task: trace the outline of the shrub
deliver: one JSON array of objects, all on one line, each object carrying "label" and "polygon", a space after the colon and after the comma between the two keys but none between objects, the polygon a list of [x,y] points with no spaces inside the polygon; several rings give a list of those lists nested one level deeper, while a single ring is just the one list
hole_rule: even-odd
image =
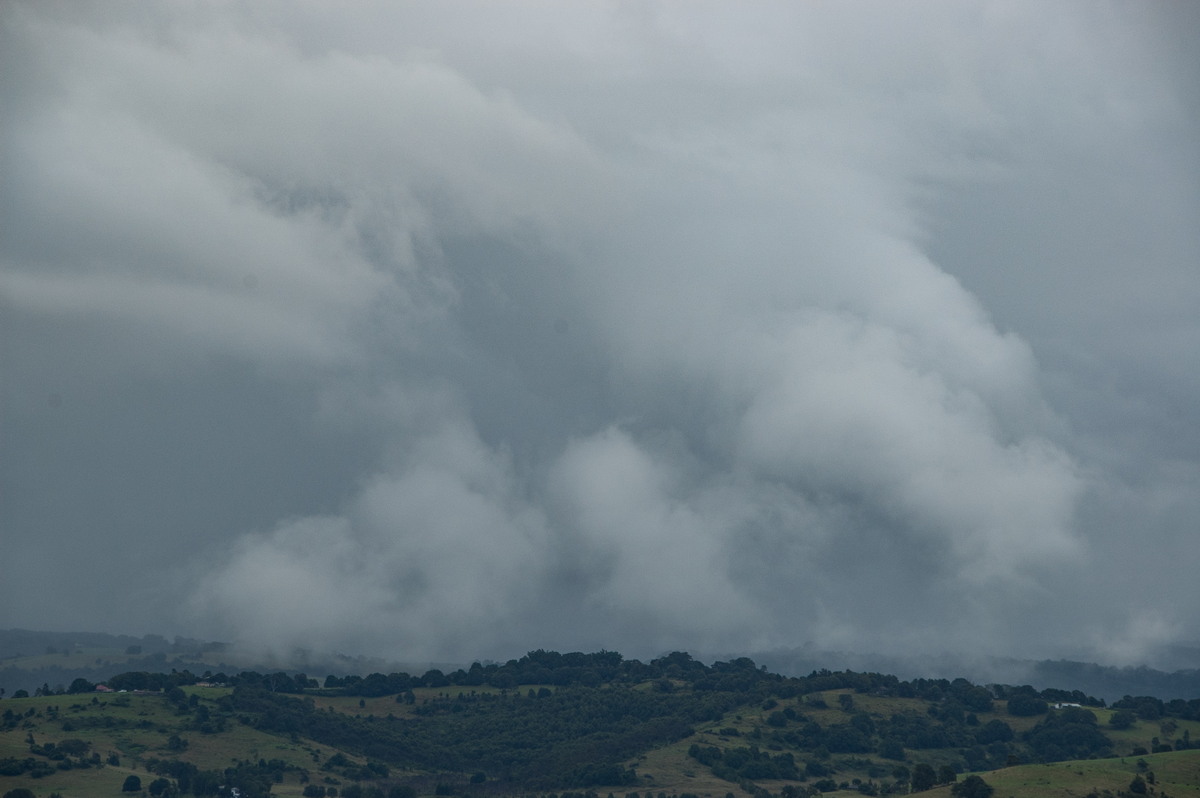
[{"label": "shrub", "polygon": [[1127,710],[1120,710],[1112,714],[1109,720],[1109,724],[1113,729],[1122,730],[1131,728],[1135,725],[1136,717],[1134,713]]},{"label": "shrub", "polygon": [[962,781],[955,784],[951,790],[952,795],[962,798],[990,798],[994,791],[993,787],[989,785],[978,775],[971,775]]}]

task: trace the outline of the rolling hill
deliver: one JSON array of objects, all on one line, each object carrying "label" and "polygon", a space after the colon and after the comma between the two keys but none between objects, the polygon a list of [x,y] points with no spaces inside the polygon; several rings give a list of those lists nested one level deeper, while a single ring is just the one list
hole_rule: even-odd
[{"label": "rolling hill", "polygon": [[314,678],[298,672],[126,671],[113,674],[101,688],[81,677],[61,691],[49,687],[0,701],[0,794],[26,789],[39,798],[139,793],[154,795],[284,795],[410,798],[423,795],[670,798],[797,798],[804,795],[887,795],[923,791],[932,796],[979,787],[976,773],[1001,796],[1067,795],[1141,794],[1200,797],[1200,700],[1129,698],[1110,704],[1080,692],[940,679],[903,680],[884,674],[817,670],[802,678],[776,675],[744,658],[707,665],[678,652],[645,663],[605,651],[589,654],[534,651],[518,660],[415,675],[399,672]]}]

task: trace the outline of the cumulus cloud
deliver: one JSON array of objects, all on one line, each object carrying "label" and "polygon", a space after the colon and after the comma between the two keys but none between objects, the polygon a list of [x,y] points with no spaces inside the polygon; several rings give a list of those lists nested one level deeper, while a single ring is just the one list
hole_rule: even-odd
[{"label": "cumulus cloud", "polygon": [[461,426],[450,426],[414,442],[412,453],[393,472],[373,476],[341,517],[304,517],[287,521],[269,533],[244,537],[236,543],[226,564],[205,580],[193,597],[193,608],[207,624],[250,632],[247,641],[284,652],[297,648],[356,651],[371,637],[387,637],[392,651],[415,657],[469,657],[478,648],[492,649],[504,642],[515,624],[523,634],[532,630],[517,621],[534,602],[548,538],[543,515],[513,495],[509,465]]},{"label": "cumulus cloud", "polygon": [[[1183,105],[1161,71],[1143,62],[1160,27],[1114,5],[1079,29],[1079,6],[871,7],[865,16],[829,8],[638,5],[547,8],[365,6],[347,15],[316,5],[150,11],[135,2],[110,15],[18,2],[3,11],[6,99],[0,296],[10,321],[4,368],[24,385],[6,396],[5,425],[17,453],[71,438],[108,457],[105,477],[69,447],[3,474],[28,497],[4,518],[27,574],[7,581],[12,596],[51,567],[34,533],[52,529],[58,553],[78,551],[90,525],[155,575],[137,596],[116,593],[109,608],[133,619],[276,648],[328,648],[425,660],[512,655],[533,647],[724,651],[815,643],[864,651],[970,650],[1102,656],[1129,661],[1158,644],[1200,633],[1182,613],[1143,606],[1133,584],[1100,598],[1093,580],[1118,584],[1129,562],[1145,561],[1126,529],[1143,518],[1151,540],[1185,554],[1196,458],[1145,431],[1169,423],[1194,436],[1194,386],[1172,375],[1183,345],[1133,338],[1165,307],[1181,343],[1197,328],[1171,308],[1200,289],[1183,264],[1198,246],[1181,209],[1200,207],[1186,179],[1155,202],[1139,169],[1157,142],[1182,158]],[[1109,235],[1091,217],[1162,223],[1148,281],[1094,250]],[[1117,344],[1088,303],[1119,304],[1132,290],[1142,297]],[[66,556],[80,590],[113,590],[112,578]],[[1163,589],[1185,608],[1196,588],[1168,564]],[[63,625],[64,609],[51,605],[9,623]],[[1166,387],[1179,416],[1138,388],[1136,383]],[[1111,201],[1122,185],[1142,193],[1145,209]],[[1058,279],[1076,294],[1037,295]],[[1076,179],[1103,192],[1072,194]]]}]

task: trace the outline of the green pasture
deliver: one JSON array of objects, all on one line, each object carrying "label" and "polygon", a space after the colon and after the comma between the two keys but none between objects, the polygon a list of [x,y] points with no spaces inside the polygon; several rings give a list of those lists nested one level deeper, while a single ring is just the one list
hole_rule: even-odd
[{"label": "green pasture", "polygon": [[[88,755],[98,753],[104,766],[56,771],[38,779],[27,773],[20,776],[0,776],[0,794],[22,786],[43,797],[53,792],[66,796],[119,795],[126,776],[136,773],[145,784],[157,777],[145,771],[145,762],[152,758],[183,760],[207,770],[231,766],[242,760],[277,759],[313,772],[337,750],[305,740],[292,741],[232,722],[223,733],[205,734],[184,727],[188,716],[182,716],[159,694],[86,694],[3,700],[0,707],[22,717],[16,729],[0,732],[0,758],[24,759],[30,756],[30,737],[38,746],[74,738],[90,744]],[[277,784],[273,792],[282,795],[300,795],[303,786],[297,774],[289,773],[282,784]],[[216,688],[188,688],[207,701],[229,691]],[[172,749],[168,742],[172,734],[188,742],[183,750]],[[119,758],[120,766],[106,764],[111,754]],[[34,715],[24,717],[32,708]]]},{"label": "green pasture", "polygon": [[[978,774],[995,789],[993,798],[1083,798],[1095,791],[1102,796],[1106,789],[1114,795],[1128,790],[1131,782],[1139,772],[1146,778],[1146,772],[1153,772],[1155,783],[1149,786],[1155,795],[1168,795],[1172,798],[1200,798],[1200,750],[1193,750],[1155,754],[1142,757],[1124,757],[1064,762],[1042,765],[1026,765]],[[942,787],[923,794],[933,798],[943,798],[950,795],[950,787]],[[1139,771],[1138,760],[1146,764],[1145,771]]]}]

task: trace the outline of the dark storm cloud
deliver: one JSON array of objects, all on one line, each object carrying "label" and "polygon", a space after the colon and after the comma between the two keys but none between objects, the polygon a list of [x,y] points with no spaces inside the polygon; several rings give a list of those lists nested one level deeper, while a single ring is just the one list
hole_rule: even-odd
[{"label": "dark storm cloud", "polygon": [[[1168,23],[1125,6],[858,6],[593,4],[546,8],[487,4],[323,6],[64,7],[26,3],[5,8],[3,228],[5,556],[1,624],[156,628],[272,646],[339,649],[422,659],[512,655],[531,647],[732,650],[804,644],[896,652],[963,650],[1135,661],[1161,642],[1196,637],[1194,563],[1199,387],[1186,363],[1197,342],[1199,180],[1187,49],[1153,60]],[[47,581],[62,586],[41,603],[24,600]]]}]

